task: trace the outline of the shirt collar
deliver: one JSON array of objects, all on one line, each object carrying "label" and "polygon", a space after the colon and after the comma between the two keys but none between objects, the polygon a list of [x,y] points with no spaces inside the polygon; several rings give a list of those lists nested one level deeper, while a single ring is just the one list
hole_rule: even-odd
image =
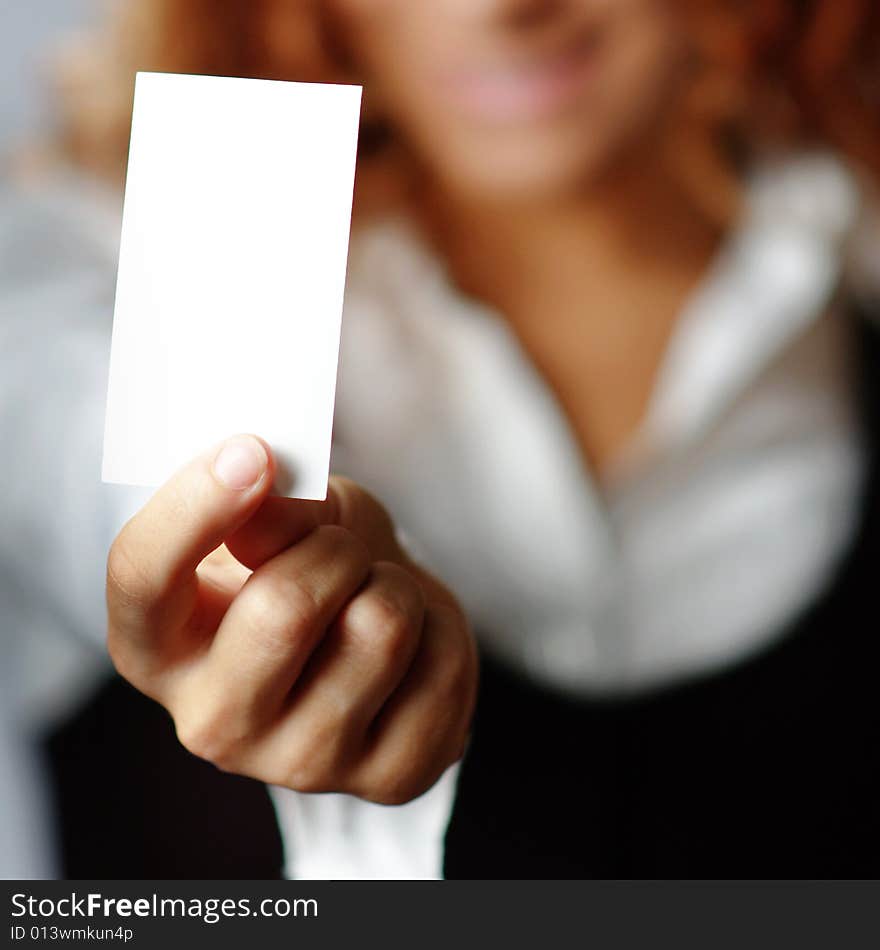
[{"label": "shirt collar", "polygon": [[794,339],[826,312],[841,276],[844,246],[857,218],[860,197],[852,174],[836,159],[826,154],[810,154],[768,164],[757,170],[749,179],[744,212],[680,316],[664,357],[645,419],[625,461],[659,449],[666,450],[698,438],[749,383]]},{"label": "shirt collar", "polygon": [[[818,152],[789,155],[762,163],[748,176],[744,211],[682,311],[668,345],[643,422],[610,473],[611,481],[641,467],[648,458],[698,440],[732,401],[779,354],[827,311],[844,270],[844,253],[858,223],[861,193],[853,173],[836,156]],[[420,300],[435,317],[442,310],[449,321],[424,320],[439,333],[445,321],[463,327],[465,316],[498,326],[503,334],[509,332],[505,322],[491,310],[463,298],[453,286],[440,259],[423,243],[416,228],[404,218],[395,216],[372,228],[367,242],[385,263],[395,262],[395,284],[418,290]],[[383,268],[366,267],[370,274],[384,273]]]}]

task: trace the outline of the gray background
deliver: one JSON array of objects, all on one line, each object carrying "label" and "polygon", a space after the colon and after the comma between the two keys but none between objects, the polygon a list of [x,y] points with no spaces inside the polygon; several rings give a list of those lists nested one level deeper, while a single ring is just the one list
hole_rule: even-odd
[{"label": "gray background", "polygon": [[70,33],[87,27],[106,0],[0,0],[0,148],[5,149],[24,142],[49,121],[51,110],[46,78],[51,60],[52,49]]}]

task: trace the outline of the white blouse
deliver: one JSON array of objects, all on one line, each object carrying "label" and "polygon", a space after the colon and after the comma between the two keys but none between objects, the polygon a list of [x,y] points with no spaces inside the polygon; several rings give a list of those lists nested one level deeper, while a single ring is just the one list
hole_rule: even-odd
[{"label": "white blouse", "polygon": [[[363,482],[387,504],[413,551],[457,592],[486,648],[547,685],[582,696],[648,690],[741,660],[782,634],[791,618],[823,588],[852,533],[864,463],[851,384],[849,327],[831,305],[859,221],[859,192],[850,173],[828,156],[804,155],[767,167],[752,181],[748,211],[680,317],[641,429],[604,488],[593,482],[559,406],[500,316],[462,297],[414,231],[401,219],[372,225],[353,236],[344,316],[333,468]],[[104,662],[69,635],[100,643],[104,634],[103,573],[107,547],[121,524],[146,498],[144,491],[100,484],[100,452],[119,210],[101,211],[102,202],[63,199],[60,194],[40,198],[0,197],[0,337],[3,365],[0,428],[8,460],[0,519],[0,595],[4,659],[4,714],[22,733],[59,713]],[[287,855],[287,873],[299,877],[436,877],[442,872],[442,839],[453,801],[456,766],[427,793],[407,806],[381,807],[346,796],[272,790]],[[0,840],[14,837],[27,796],[0,800]]]},{"label": "white blouse", "polygon": [[[460,295],[406,222],[394,221],[356,237],[350,259],[337,409],[334,468],[359,480],[385,501],[415,552],[448,583],[461,599],[486,648],[547,685],[579,695],[618,694],[666,685],[743,659],[783,634],[787,623],[827,582],[852,532],[864,459],[857,427],[849,361],[850,326],[829,306],[840,279],[844,243],[856,227],[857,191],[841,167],[825,157],[804,157],[763,171],[751,184],[747,211],[678,321],[642,426],[610,480],[601,489],[589,475],[561,408],[501,317]],[[433,789],[406,807],[386,808],[339,795],[309,796],[285,790],[272,791],[288,850],[289,874],[298,877],[437,877],[442,873],[442,843],[455,792],[456,766]]]}]

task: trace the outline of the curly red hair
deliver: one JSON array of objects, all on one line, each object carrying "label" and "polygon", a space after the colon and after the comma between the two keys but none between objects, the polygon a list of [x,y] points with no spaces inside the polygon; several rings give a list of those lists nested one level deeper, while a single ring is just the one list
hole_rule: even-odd
[{"label": "curly red hair", "polygon": [[[873,0],[676,0],[685,11],[694,42],[692,74],[681,104],[684,117],[679,152],[691,178],[718,173],[718,155],[744,157],[757,148],[796,144],[830,146],[876,174],[880,174],[880,5]],[[61,144],[68,157],[96,172],[117,177],[123,169],[128,137],[133,72],[140,69],[318,81],[345,81],[353,78],[337,48],[319,0],[130,0],[115,8],[103,31],[66,58],[62,71]],[[358,202],[384,195],[401,172],[392,134],[382,127],[381,116],[372,116],[366,88],[364,146],[359,173]]]}]

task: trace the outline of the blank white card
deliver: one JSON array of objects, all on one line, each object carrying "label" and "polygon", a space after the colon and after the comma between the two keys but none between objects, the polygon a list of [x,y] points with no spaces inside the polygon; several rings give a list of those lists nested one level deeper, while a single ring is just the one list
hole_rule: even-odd
[{"label": "blank white card", "polygon": [[323,499],[326,491],[361,94],[361,87],[139,72],[136,82],[112,338],[103,463],[104,482],[159,486],[180,465],[228,435],[251,431],[270,442],[279,464],[278,492],[295,497]]}]

